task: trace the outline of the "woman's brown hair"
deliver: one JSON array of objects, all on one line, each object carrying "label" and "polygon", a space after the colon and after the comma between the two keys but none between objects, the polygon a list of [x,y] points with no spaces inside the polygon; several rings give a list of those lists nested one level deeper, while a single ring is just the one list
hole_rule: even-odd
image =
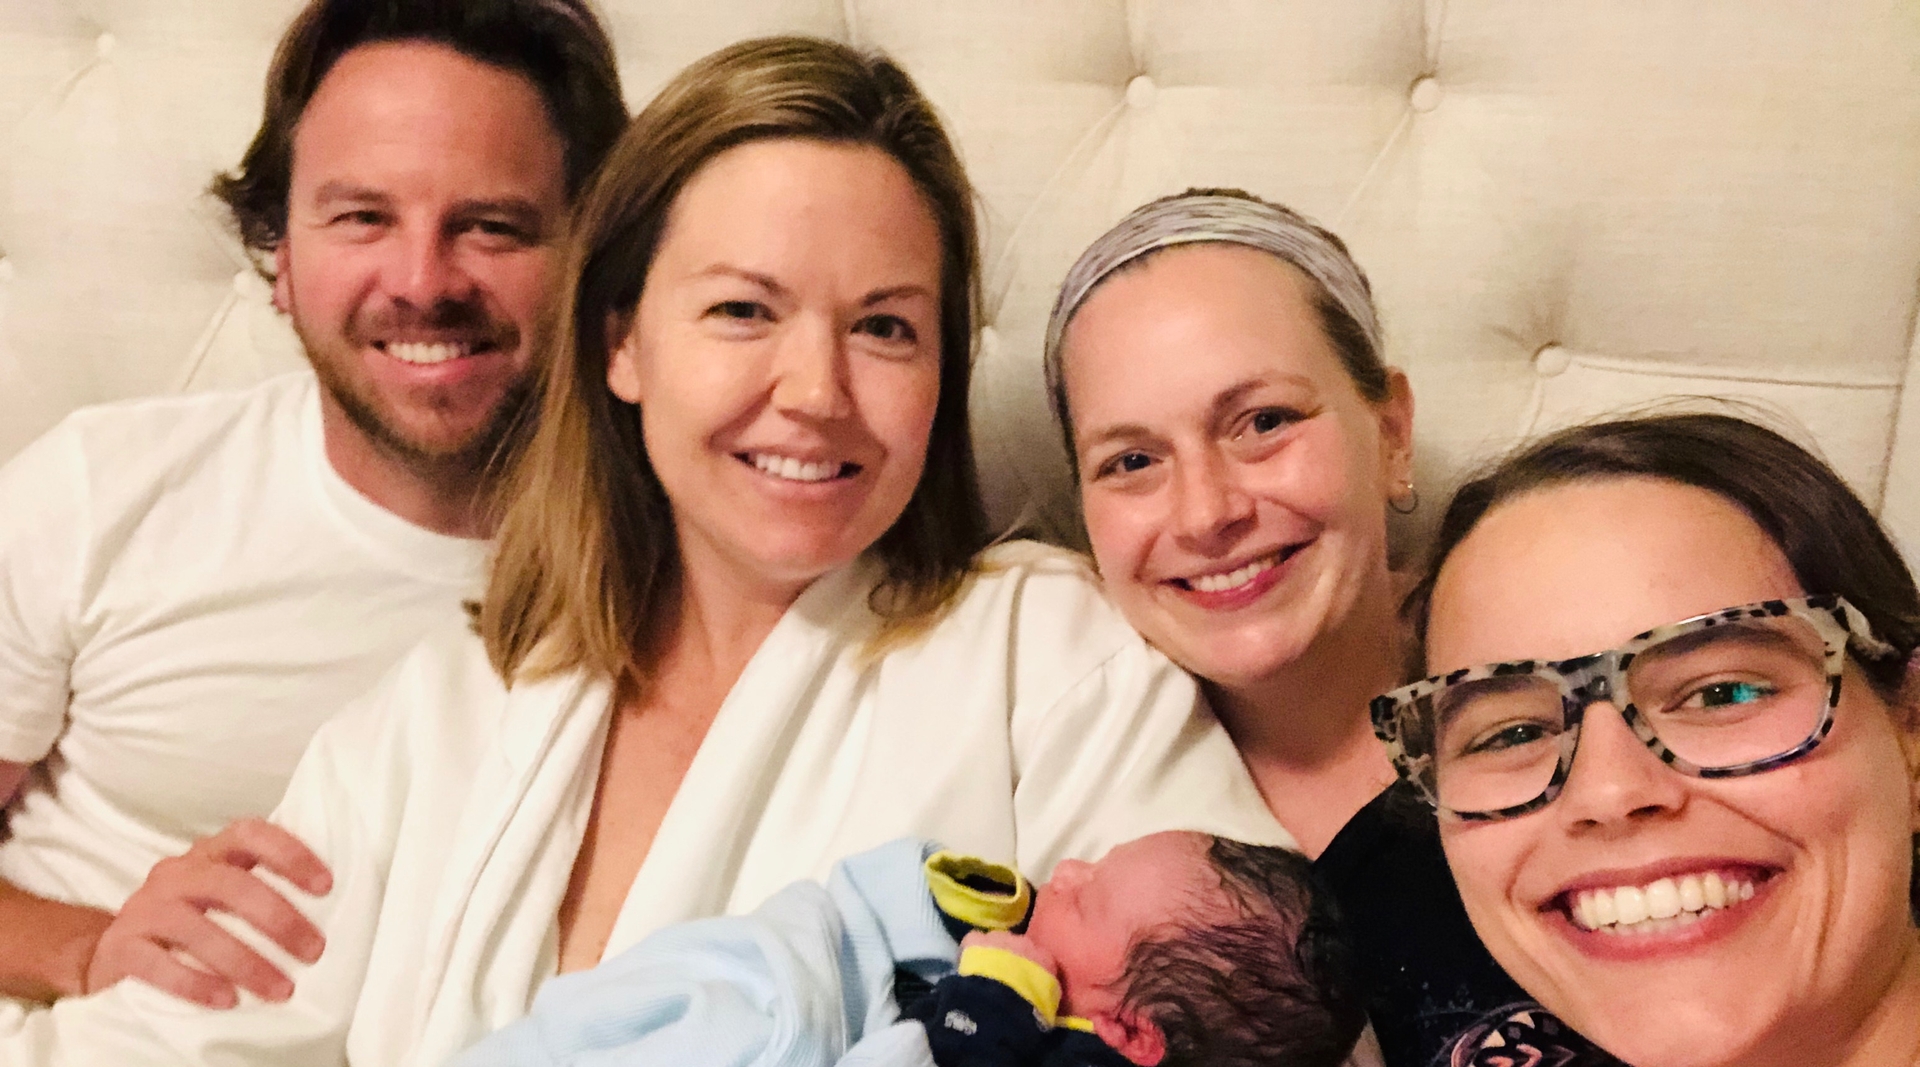
[{"label": "woman's brown hair", "polygon": [[904,72],[890,60],[816,38],[778,37],[742,42],[702,59],[678,75],[628,127],[576,208],[564,259],[562,288],[541,349],[544,369],[508,448],[496,558],[477,624],[493,665],[507,681],[579,668],[642,682],[677,603],[679,563],[670,504],[644,450],[639,409],[616,398],[607,387],[609,324],[628,321],[637,304],[672,206],[687,182],[714,156],[749,141],[797,138],[876,147],[901,164],[925,199],[943,239],[940,390],[923,472],[906,509],[871,549],[885,570],[871,601],[891,634],[930,620],[955,595],[986,535],[969,436],[967,403],[979,284],[972,194],[962,166],[934,111]]},{"label": "woman's brown hair", "polygon": [[1861,664],[1882,693],[1898,693],[1905,681],[1906,663],[1920,644],[1920,591],[1899,552],[1874,516],[1827,464],[1780,433],[1744,419],[1720,413],[1668,412],[1608,420],[1564,429],[1518,450],[1462,486],[1446,509],[1420,579],[1404,605],[1423,649],[1431,598],[1438,575],[1452,552],[1490,511],[1502,503],[1532,490],[1583,480],[1635,476],[1657,478],[1705,490],[1738,506],[1765,532],[1786,559],[1805,593],[1842,595],[1865,615],[1876,634],[1899,654]]}]

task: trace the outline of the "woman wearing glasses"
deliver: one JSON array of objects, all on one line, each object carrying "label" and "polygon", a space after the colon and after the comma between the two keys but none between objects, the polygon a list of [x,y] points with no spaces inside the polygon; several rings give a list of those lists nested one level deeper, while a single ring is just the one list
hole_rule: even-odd
[{"label": "woman wearing glasses", "polygon": [[1438,808],[1445,849],[1475,927],[1500,963],[1543,1003],[1614,1054],[1641,1067],[1920,1064],[1920,933],[1915,927],[1914,852],[1920,807],[1920,676],[1908,669],[1920,637],[1920,594],[1897,552],[1866,509],[1824,464],[1773,432],[1723,415],[1664,415],[1573,428],[1528,448],[1462,489],[1446,515],[1427,578],[1410,601],[1433,677],[1376,700],[1374,718],[1402,773]]}]

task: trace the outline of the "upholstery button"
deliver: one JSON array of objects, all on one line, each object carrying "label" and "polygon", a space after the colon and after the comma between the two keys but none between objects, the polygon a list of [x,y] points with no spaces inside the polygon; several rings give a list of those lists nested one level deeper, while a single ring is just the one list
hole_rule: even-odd
[{"label": "upholstery button", "polygon": [[1423,76],[1413,83],[1410,93],[1410,104],[1414,110],[1423,113],[1431,112],[1438,107],[1443,96],[1443,91],[1437,80],[1431,76]]},{"label": "upholstery button", "polygon": [[109,32],[104,32],[96,38],[95,46],[96,54],[99,58],[107,58],[113,51],[117,42],[113,34]]},{"label": "upholstery button", "polygon": [[1157,87],[1151,78],[1143,74],[1135,77],[1128,83],[1126,90],[1126,99],[1129,105],[1135,107],[1147,107],[1153,103],[1157,92]]},{"label": "upholstery button", "polygon": [[1569,351],[1556,344],[1548,344],[1540,349],[1534,358],[1536,373],[1542,377],[1553,377],[1564,373],[1571,364],[1572,357]]}]

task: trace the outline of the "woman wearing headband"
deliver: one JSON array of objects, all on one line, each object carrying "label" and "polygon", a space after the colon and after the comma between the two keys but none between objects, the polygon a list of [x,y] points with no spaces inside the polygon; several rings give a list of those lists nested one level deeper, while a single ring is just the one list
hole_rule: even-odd
[{"label": "woman wearing headband", "polygon": [[1441,836],[1473,921],[1498,959],[1539,999],[1605,1048],[1639,1067],[1909,1067],[1920,1062],[1920,928],[1916,928],[1915,835],[1920,829],[1920,595],[1904,560],[1868,510],[1824,463],[1775,432],[1722,414],[1651,415],[1572,428],[1527,447],[1462,488],[1445,514],[1427,572],[1410,603],[1433,676],[1376,700],[1374,719],[1404,772],[1439,813]]},{"label": "woman wearing headband", "polygon": [[292,968],[293,998],[216,1013],[191,1010],[133,982],[59,1004],[0,1045],[2,1063],[437,1063],[523,1013],[548,977],[589,967],[670,922],[752,909],[794,880],[824,877],[841,857],[911,834],[1039,871],[1157,829],[1194,828],[1267,843],[1281,835],[1190,681],[1113,614],[1078,558],[1022,543],[975,556],[984,525],[973,484],[966,407],[977,280],[971,194],[932,108],[893,62],[821,40],[780,38],[741,43],[700,61],[672,81],[622,135],[575,211],[536,420],[517,441],[493,573],[475,626],[429,640],[363,705],[321,730],[274,819],[309,842],[334,871],[330,894],[296,898],[327,938],[317,964]]},{"label": "woman wearing headband", "polygon": [[1412,508],[1412,400],[1405,375],[1382,362],[1380,330],[1366,279],[1337,237],[1291,212],[1235,190],[1195,190],[1148,204],[1125,218],[1083,254],[1064,282],[1046,335],[1049,390],[1073,460],[1090,544],[1109,595],[1138,630],[1199,679],[1278,820],[1292,832],[1336,889],[1374,984],[1371,1014],[1389,1064],[1423,1065],[1514,1040],[1579,1055],[1582,1044],[1530,1004],[1486,954],[1467,925],[1431,824],[1401,787],[1367,720],[1367,699],[1402,680],[1404,647],[1387,559],[1386,511]]}]

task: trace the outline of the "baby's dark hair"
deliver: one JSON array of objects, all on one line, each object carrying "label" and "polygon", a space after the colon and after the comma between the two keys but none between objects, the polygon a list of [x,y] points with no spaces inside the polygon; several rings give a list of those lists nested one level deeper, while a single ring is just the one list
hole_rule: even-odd
[{"label": "baby's dark hair", "polygon": [[1132,945],[1122,980],[1125,1008],[1159,1027],[1167,1050],[1160,1066],[1257,1067],[1335,1067],[1349,1056],[1366,1021],[1358,967],[1329,892],[1316,884],[1309,862],[1298,852],[1213,837],[1207,855],[1233,910],[1227,921],[1189,920]]}]

